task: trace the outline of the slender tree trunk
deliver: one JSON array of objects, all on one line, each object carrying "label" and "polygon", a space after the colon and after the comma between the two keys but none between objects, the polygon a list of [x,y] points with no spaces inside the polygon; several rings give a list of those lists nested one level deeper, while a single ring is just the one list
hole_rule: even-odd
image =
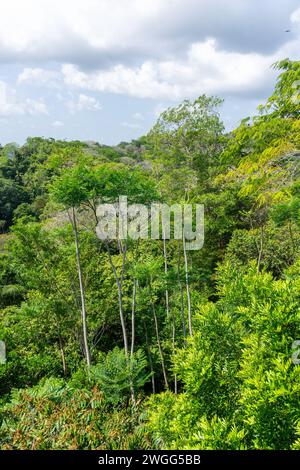
[{"label": "slender tree trunk", "polygon": [[[127,364],[131,366],[129,354],[128,340],[126,324],[124,315],[123,306],[123,296],[122,289],[124,276],[125,272],[126,250],[126,246],[124,248],[119,239],[118,242],[119,251],[122,252],[122,271],[120,277],[119,277],[115,266],[112,258],[108,242],[106,239],[105,244],[109,259],[109,262],[113,272],[117,286],[118,296],[119,313],[122,331],[123,341],[124,347],[124,351]],[[136,405],[135,394],[132,379],[130,379],[131,398],[134,406]],[[98,224],[98,220],[96,208],[93,203],[90,207],[94,214],[96,225]]]},{"label": "slender tree trunk", "polygon": [[81,304],[82,323],[83,333],[83,337],[84,351],[88,369],[89,369],[91,364],[90,353],[88,344],[87,323],[86,313],[85,296],[85,291],[83,281],[81,265],[80,254],[80,249],[78,235],[77,225],[74,207],[72,209],[73,228],[75,239],[76,255],[78,274],[80,290]]},{"label": "slender tree trunk", "polygon": [[159,351],[164,379],[165,387],[167,389],[169,388],[166,370],[163,352],[160,339],[158,322],[155,308],[154,303],[152,299],[152,293],[151,282],[150,280],[149,287],[151,300],[150,300],[153,317],[155,326],[155,328],[157,343]]},{"label": "slender tree trunk", "polygon": [[178,283],[180,291],[180,302],[181,300],[180,307],[181,317],[183,334],[184,342],[184,346],[186,343],[186,327],[185,318],[184,303],[183,290],[182,283],[180,277],[180,266],[181,256],[180,243],[178,240],[178,258],[177,271],[177,275]]},{"label": "slender tree trunk", "polygon": [[[258,255],[257,262],[257,270],[259,273],[260,269],[261,262],[263,251],[263,227],[260,227],[260,239],[258,243],[255,236],[255,243],[257,251],[257,257]],[[251,215],[249,217],[251,229],[254,230],[254,227]]]},{"label": "slender tree trunk", "polygon": [[[122,269],[121,274],[119,277],[112,259],[108,244],[107,245],[109,256],[110,263],[114,273],[118,291],[119,312],[122,330],[124,346],[124,351],[127,364],[130,368],[130,371],[132,371],[132,361],[133,357],[129,356],[129,351],[127,330],[126,325],[123,308],[123,294],[122,289],[125,271],[126,253],[127,246],[123,247],[122,243],[118,239],[118,244],[120,253],[122,253]],[[131,397],[134,408],[136,405],[135,394],[133,381],[130,375],[130,383]]]},{"label": "slender tree trunk", "polygon": [[263,249],[263,241],[264,231],[262,226],[260,229],[260,240],[258,256],[257,269],[257,271],[260,271],[261,259],[262,259]]},{"label": "slender tree trunk", "polygon": [[[164,264],[164,270],[166,277],[168,272],[167,257],[167,251],[166,246],[165,231],[163,227],[163,246]],[[166,287],[165,294],[166,307],[166,311],[167,319],[169,316],[169,292],[167,288]]]},{"label": "slender tree trunk", "polygon": [[125,319],[123,309],[123,304],[122,287],[119,281],[117,281],[118,297],[119,308],[119,312],[121,324],[122,329],[124,346],[125,354],[128,358],[128,350],[129,352],[128,343],[127,332]]},{"label": "slender tree trunk", "polygon": [[[175,346],[176,332],[176,328],[174,314],[172,316],[172,339],[173,355],[175,352]],[[177,376],[175,372],[174,377],[174,391],[176,395],[177,393]]]},{"label": "slender tree trunk", "polygon": [[109,260],[115,279],[117,287],[118,293],[118,297],[119,313],[122,330],[124,349],[126,357],[128,357],[129,348],[128,347],[128,341],[126,324],[123,309],[122,283],[122,277],[119,277],[112,259],[111,253],[108,245],[106,242],[107,253],[108,251]]},{"label": "slender tree trunk", "polygon": [[[132,364],[131,361],[132,357],[129,357],[129,352],[127,332],[126,324],[123,309],[122,283],[122,281],[118,276],[114,265],[111,259],[111,255],[109,251],[109,258],[111,261],[111,265],[114,272],[117,285],[118,293],[119,312],[122,330],[124,346],[124,351],[127,364],[131,369]],[[133,384],[132,377],[130,377],[130,382],[131,398],[134,406],[136,406],[135,393]]]},{"label": "slender tree trunk", "polygon": [[189,333],[191,337],[193,334],[192,327],[192,323],[191,304],[190,291],[189,282],[189,278],[188,263],[186,247],[185,235],[183,233],[183,248],[184,256],[185,270],[186,290],[187,294],[188,314],[188,319]]},{"label": "slender tree trunk", "polygon": [[134,353],[135,337],[135,318],[136,302],[136,298],[137,286],[138,282],[135,278],[133,281],[133,288],[132,307],[131,326],[131,355],[132,357]]},{"label": "slender tree trunk", "polygon": [[67,374],[67,369],[65,355],[64,351],[63,342],[60,333],[58,334],[59,346],[62,362],[64,376],[68,375]]},{"label": "slender tree trunk", "polygon": [[146,344],[147,351],[149,362],[151,374],[152,389],[152,393],[155,394],[156,390],[155,385],[155,375],[154,371],[152,358],[148,335],[146,323],[144,321],[144,328]]},{"label": "slender tree trunk", "polygon": [[290,238],[291,240],[292,250],[293,260],[295,256],[295,243],[293,233],[291,221],[289,219],[288,224],[288,226]]},{"label": "slender tree trunk", "polygon": [[[166,278],[168,273],[167,253],[165,231],[163,226],[163,245],[164,265],[164,271]],[[176,326],[175,321],[174,314],[172,314],[172,339],[173,353],[175,349]],[[169,318],[170,314],[169,299],[169,292],[167,288],[165,291],[166,311],[167,318]],[[175,373],[174,379],[174,383],[175,393],[177,393],[177,378]]]},{"label": "slender tree trunk", "polygon": [[[125,355],[128,359],[128,351],[129,353],[127,332],[123,309],[123,302],[122,287],[125,268],[126,253],[126,249],[124,249],[120,243],[120,240],[118,240],[118,245],[120,253],[122,250],[122,272],[120,277],[119,277],[111,255],[110,248],[106,239],[104,242],[108,254],[110,266],[111,266],[117,287],[118,295],[119,314],[120,318],[124,347]],[[89,207],[91,208],[94,215],[96,226],[99,222],[96,209],[95,204],[90,204]]]},{"label": "slender tree trunk", "polygon": [[177,396],[178,390],[178,385],[177,378],[177,374],[175,374],[174,377],[174,392]]},{"label": "slender tree trunk", "polygon": [[167,390],[169,388],[166,370],[163,353],[160,340],[159,331],[158,322],[155,309],[153,302],[152,303],[152,311],[155,325],[155,329],[156,333],[158,347],[160,356],[163,374],[165,386]]}]

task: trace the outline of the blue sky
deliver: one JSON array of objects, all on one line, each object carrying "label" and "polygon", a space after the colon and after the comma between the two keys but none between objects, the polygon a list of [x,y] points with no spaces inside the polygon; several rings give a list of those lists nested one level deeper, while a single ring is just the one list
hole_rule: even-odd
[{"label": "blue sky", "polygon": [[161,111],[180,102],[183,98],[195,98],[203,93],[221,96],[225,101],[220,113],[228,129],[234,128],[241,118],[254,113],[257,105],[265,100],[272,90],[277,75],[271,66],[275,61],[287,57],[300,60],[300,0],[59,0],[0,0],[0,143],[16,142],[23,143],[28,136],[42,136],[66,139],[94,140],[111,145],[138,137],[148,131]]}]

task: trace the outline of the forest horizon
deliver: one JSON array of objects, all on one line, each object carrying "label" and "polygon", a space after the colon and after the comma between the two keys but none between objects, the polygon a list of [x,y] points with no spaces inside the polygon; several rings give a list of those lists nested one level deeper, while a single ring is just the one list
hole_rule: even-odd
[{"label": "forest horizon", "polygon": [[296,465],[300,446],[300,14],[299,1],[215,0],[12,0],[0,2],[0,55],[0,466],[33,464],[134,467],[144,465],[241,466],[245,463]]}]

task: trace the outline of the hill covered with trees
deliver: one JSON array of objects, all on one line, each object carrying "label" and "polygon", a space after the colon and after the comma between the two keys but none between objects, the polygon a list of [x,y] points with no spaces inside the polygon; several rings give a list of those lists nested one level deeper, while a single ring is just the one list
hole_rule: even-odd
[{"label": "hill covered with trees", "polygon": [[[300,78],[300,62],[285,60],[276,65],[281,72],[272,95],[253,118],[246,118],[231,134],[225,131],[218,112],[222,100],[204,95],[163,112],[149,133],[138,140],[111,147],[92,142],[69,142],[30,137],[24,145],[10,144],[0,148],[0,339],[6,344],[6,363],[0,365],[0,448],[6,449],[300,449],[300,369],[295,342],[300,339],[300,100],[294,85]],[[114,203],[120,195],[127,195],[129,201],[149,205],[153,200],[169,204],[205,204],[205,240],[202,250],[187,251],[184,240],[145,240],[101,241],[96,234],[98,202]]]}]

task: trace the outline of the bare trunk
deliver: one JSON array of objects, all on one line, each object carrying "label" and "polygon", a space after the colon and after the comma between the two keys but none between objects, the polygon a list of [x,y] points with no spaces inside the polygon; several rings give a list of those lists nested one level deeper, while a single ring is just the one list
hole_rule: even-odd
[{"label": "bare trunk", "polygon": [[[166,242],[164,226],[163,228],[163,245],[164,265],[164,271],[166,278],[168,273],[167,254]],[[174,314],[172,314],[172,339],[173,353],[175,349],[175,344],[176,330]],[[167,288],[165,291],[166,311],[167,318],[169,318],[170,313],[169,302],[169,292]],[[177,386],[177,378],[175,374],[174,379],[174,384],[175,392],[176,394]]]},{"label": "bare trunk", "polygon": [[290,238],[291,240],[292,250],[293,260],[295,256],[295,244],[293,232],[292,227],[291,221],[289,220],[288,225]]},{"label": "bare trunk", "polygon": [[[130,360],[133,361],[134,352],[135,338],[135,318],[136,298],[136,294],[138,282],[135,278],[134,280],[133,289],[132,310],[131,327],[132,325],[131,338],[131,343]],[[131,396],[134,406],[136,406],[136,402],[135,397],[133,382],[131,380]],[[131,365],[132,367],[132,363],[131,361]]]},{"label": "bare trunk", "polygon": [[[122,252],[122,271],[119,277],[112,258],[108,242],[106,239],[105,245],[109,258],[109,262],[113,272],[117,286],[118,296],[119,313],[122,331],[124,349],[127,365],[131,364],[130,363],[129,352],[127,331],[125,319],[123,309],[123,298],[122,289],[124,276],[125,272],[126,250],[126,245],[123,247],[122,243],[118,239],[118,245],[120,253]],[[130,380],[131,398],[134,405],[136,405],[134,389],[133,384],[131,378]],[[91,204],[89,207],[92,209],[97,226],[98,220],[95,204]]]},{"label": "bare trunk", "polygon": [[178,256],[177,275],[180,292],[180,297],[181,305],[180,309],[181,315],[182,326],[184,341],[184,345],[186,342],[186,327],[185,318],[184,303],[183,290],[182,283],[180,277],[180,267],[181,255],[180,244],[178,240]]},{"label": "bare trunk", "polygon": [[[111,266],[116,283],[117,286],[118,296],[119,313],[122,331],[125,355],[128,359],[128,351],[129,353],[127,332],[123,309],[123,304],[122,287],[125,269],[126,251],[126,246],[125,250],[118,239],[118,243],[119,251],[122,252],[122,271],[119,277],[112,258],[109,245],[107,240],[105,240],[104,243],[108,254],[110,266]],[[92,210],[94,215],[96,225],[99,223],[96,208],[94,204],[90,204],[89,206]]]},{"label": "bare trunk", "polygon": [[[255,236],[255,243],[257,251],[258,258],[257,259],[257,271],[260,271],[260,268],[263,251],[263,229],[261,226],[260,231],[260,237],[259,244]],[[249,217],[251,229],[254,230],[254,227],[252,219],[250,214],[250,217]]]},{"label": "bare trunk", "polygon": [[80,254],[80,249],[78,235],[77,224],[76,220],[75,211],[72,207],[72,214],[73,228],[75,239],[76,255],[78,274],[80,290],[81,304],[82,323],[83,333],[83,337],[84,351],[88,369],[89,369],[91,364],[90,353],[88,344],[87,325],[86,311],[85,298],[85,291],[83,281],[81,265]]},{"label": "bare trunk", "polygon": [[64,350],[63,343],[60,333],[58,336],[59,344],[59,346],[62,362],[64,376],[68,375],[67,374],[67,369],[65,355]]},{"label": "bare trunk", "polygon": [[[163,352],[162,350],[159,332],[159,329],[157,317],[155,307],[151,297],[151,305],[154,322],[158,348],[161,361],[163,375],[164,379],[165,387],[167,389],[169,388],[166,370]],[[151,285],[151,280],[149,285],[150,293],[150,297],[152,292]]]},{"label": "bare trunk", "polygon": [[[175,348],[176,332],[176,328],[174,315],[172,315],[172,339],[173,355],[175,352]],[[177,376],[178,375],[174,374],[174,391],[176,395],[177,393]]]},{"label": "bare trunk", "polygon": [[126,324],[124,316],[123,307],[122,288],[122,287],[119,281],[117,281],[118,297],[119,308],[119,312],[122,330],[124,346],[125,354],[128,358],[128,342]]},{"label": "bare trunk", "polygon": [[185,236],[183,233],[183,248],[184,256],[185,270],[186,290],[187,294],[188,312],[188,321],[189,333],[191,337],[193,335],[192,326],[191,304],[190,291],[189,283],[189,279],[188,264],[186,246]]},{"label": "bare trunk", "polygon": [[[116,280],[118,292],[118,294],[119,312],[122,330],[124,347],[125,356],[127,364],[131,367],[131,361],[132,357],[129,357],[129,352],[128,341],[126,325],[123,309],[122,285],[122,284],[117,274],[114,266],[112,262],[113,269],[115,273]],[[133,383],[131,378],[130,377],[130,382],[131,398],[134,406],[136,406],[136,403]]]},{"label": "bare trunk", "polygon": [[136,302],[136,298],[137,284],[138,282],[135,278],[133,281],[133,288],[132,307],[131,326],[131,355],[132,357],[134,352],[135,338],[135,316]]},{"label": "bare trunk", "polygon": [[144,326],[146,345],[149,362],[151,374],[152,389],[152,393],[155,394],[156,390],[155,387],[155,373],[154,373],[152,357],[149,342],[147,330],[147,326],[146,325],[144,321]]},{"label": "bare trunk", "polygon": [[[167,259],[167,254],[166,245],[165,232],[163,227],[163,245],[164,263],[164,270],[166,277],[168,272]],[[169,292],[167,288],[165,291],[166,310],[167,319],[169,316]]]},{"label": "bare trunk", "polygon": [[260,240],[258,256],[257,269],[257,271],[260,271],[261,259],[262,259],[263,249],[263,235],[264,237],[263,227],[261,227],[260,232]]},{"label": "bare trunk", "polygon": [[124,316],[123,307],[122,285],[122,277],[119,277],[114,264],[112,258],[108,244],[109,243],[106,243],[107,253],[108,251],[109,260],[115,279],[117,287],[118,293],[118,297],[119,313],[122,330],[123,339],[125,354],[127,358],[128,356],[128,340],[127,333],[126,324]]}]

